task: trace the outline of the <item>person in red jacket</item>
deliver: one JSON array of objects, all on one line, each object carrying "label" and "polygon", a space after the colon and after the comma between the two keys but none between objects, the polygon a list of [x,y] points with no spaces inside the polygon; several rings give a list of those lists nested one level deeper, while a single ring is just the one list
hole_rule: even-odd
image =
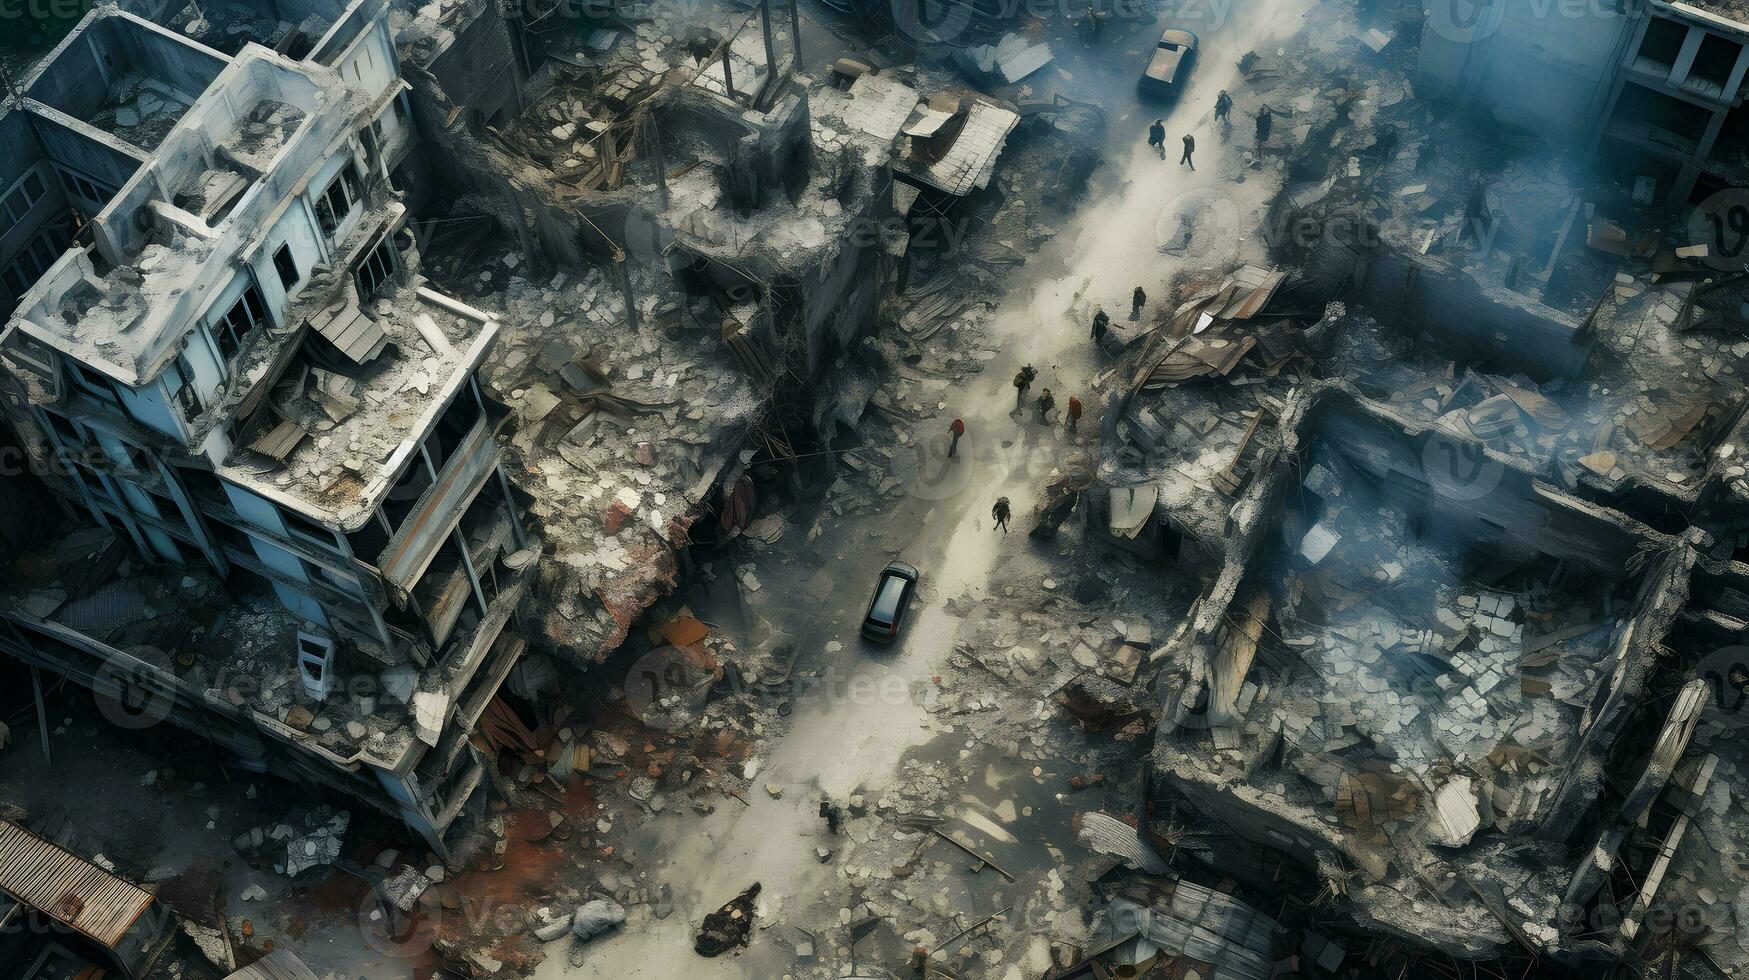
[{"label": "person in red jacket", "polygon": [[1076,396],[1071,395],[1068,401],[1066,416],[1068,429],[1072,436],[1076,433],[1078,423],[1083,411],[1082,404]]},{"label": "person in red jacket", "polygon": [[951,440],[948,455],[949,459],[955,457],[957,452],[957,445],[960,439],[964,435],[965,429],[965,425],[961,419],[955,418],[950,426]]}]

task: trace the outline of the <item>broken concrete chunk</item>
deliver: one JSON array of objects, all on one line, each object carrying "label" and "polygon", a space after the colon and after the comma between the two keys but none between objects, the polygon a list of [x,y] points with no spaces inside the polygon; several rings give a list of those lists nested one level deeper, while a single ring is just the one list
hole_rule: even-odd
[{"label": "broken concrete chunk", "polygon": [[1309,529],[1302,539],[1299,553],[1315,566],[1323,561],[1340,540],[1341,536],[1324,523],[1320,522]]},{"label": "broken concrete chunk", "polygon": [[579,939],[586,941],[594,938],[624,923],[627,916],[626,910],[616,902],[606,899],[598,899],[586,903],[575,912],[572,922],[571,932]]},{"label": "broken concrete chunk", "polygon": [[1465,776],[1455,776],[1440,787],[1433,800],[1434,813],[1429,823],[1429,833],[1435,842],[1446,846],[1457,847],[1467,844],[1482,825],[1478,801],[1472,778]]},{"label": "broken concrete chunk", "polygon": [[414,710],[417,735],[421,741],[432,747],[437,745],[444,725],[451,699],[448,693],[440,692],[419,692],[413,695],[412,706]]}]

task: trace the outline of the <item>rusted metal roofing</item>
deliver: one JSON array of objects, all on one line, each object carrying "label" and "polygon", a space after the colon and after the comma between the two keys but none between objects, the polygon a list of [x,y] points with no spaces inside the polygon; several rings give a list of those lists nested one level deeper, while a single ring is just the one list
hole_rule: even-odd
[{"label": "rusted metal roofing", "polygon": [[225,980],[318,980],[317,976],[295,955],[283,949],[273,951],[254,963],[228,976]]},{"label": "rusted metal roofing", "polygon": [[155,899],[151,894],[11,822],[0,820],[0,890],[106,947],[114,949]]}]

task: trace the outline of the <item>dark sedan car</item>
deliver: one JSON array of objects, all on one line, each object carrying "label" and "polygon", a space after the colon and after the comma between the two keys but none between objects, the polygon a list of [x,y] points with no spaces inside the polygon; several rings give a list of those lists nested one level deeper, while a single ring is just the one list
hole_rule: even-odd
[{"label": "dark sedan car", "polygon": [[870,641],[888,643],[896,639],[916,590],[920,575],[917,569],[905,563],[895,561],[886,566],[882,571],[861,628],[862,636]]},{"label": "dark sedan car", "polygon": [[1174,96],[1184,88],[1195,58],[1198,40],[1195,34],[1180,30],[1166,30],[1154,49],[1137,86],[1143,93],[1159,96]]}]

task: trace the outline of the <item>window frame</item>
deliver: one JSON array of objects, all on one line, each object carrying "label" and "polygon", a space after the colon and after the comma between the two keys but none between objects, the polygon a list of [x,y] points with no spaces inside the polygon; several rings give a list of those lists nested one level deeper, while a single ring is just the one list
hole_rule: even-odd
[{"label": "window frame", "polygon": [[245,337],[257,327],[267,322],[264,304],[254,283],[250,282],[232,305],[208,323],[208,330],[216,345],[222,363],[228,364],[242,348]]},{"label": "window frame", "polygon": [[[365,251],[353,268],[352,272],[360,300],[367,300],[375,296],[389,283],[395,279],[398,273],[391,236],[385,232],[374,245]],[[375,280],[367,284],[365,279],[367,273]]]},{"label": "window frame", "polygon": [[363,201],[356,162],[349,158],[319,197],[317,203],[318,220],[327,234],[333,235],[359,205]]},{"label": "window frame", "polygon": [[[282,242],[272,257],[273,264],[283,289],[288,294],[302,282],[302,276],[289,242]],[[288,268],[291,276],[288,282]]]}]

